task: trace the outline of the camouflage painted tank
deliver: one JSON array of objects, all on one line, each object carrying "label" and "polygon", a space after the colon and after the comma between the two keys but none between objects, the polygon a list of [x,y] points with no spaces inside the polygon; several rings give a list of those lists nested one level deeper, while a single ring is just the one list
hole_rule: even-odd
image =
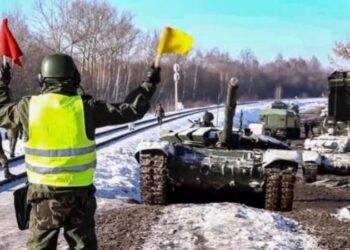
[{"label": "camouflage painted tank", "polygon": [[284,143],[271,137],[262,135],[258,136],[243,135],[232,130],[232,122],[236,105],[236,91],[238,87],[238,81],[235,77],[229,81],[225,115],[225,125],[223,130],[213,127],[193,127],[181,131],[171,132],[161,137],[159,142],[144,142],[138,145],[136,157],[141,166],[140,182],[142,203],[163,205],[169,202],[169,193],[170,187],[182,187],[190,191],[194,189],[211,192],[237,192],[241,191],[256,192],[264,194],[265,204],[265,209],[287,211],[292,209],[293,197],[293,191],[296,173],[298,166],[302,162],[301,155],[297,152],[287,150],[288,146]]},{"label": "camouflage painted tank", "polygon": [[328,108],[321,113],[323,120],[321,123],[321,135],[311,138],[305,140],[304,147],[307,151],[303,153],[305,159],[311,151],[315,154],[318,153],[320,160],[318,164],[318,171],[321,173],[343,175],[350,175],[350,114],[349,110],[350,106],[350,72],[346,71],[335,71],[328,78],[329,83]]}]

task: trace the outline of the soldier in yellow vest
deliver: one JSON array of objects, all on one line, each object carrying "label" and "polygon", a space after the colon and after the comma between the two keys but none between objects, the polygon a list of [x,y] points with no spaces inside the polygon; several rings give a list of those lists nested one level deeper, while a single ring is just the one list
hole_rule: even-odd
[{"label": "soldier in yellow vest", "polygon": [[8,128],[23,127],[25,146],[25,162],[29,184],[27,199],[32,204],[30,223],[30,232],[27,245],[29,249],[56,249],[59,230],[63,228],[65,237],[71,249],[97,249],[94,215],[96,209],[95,190],[93,179],[96,166],[95,129],[104,126],[132,122],[143,117],[150,107],[150,100],[160,80],[160,68],[152,67],[147,76],[146,81],[128,95],[123,103],[107,103],[95,100],[90,96],[76,94],[80,84],[80,75],[72,58],[64,54],[52,54],[43,59],[39,79],[42,90],[42,94],[35,96],[25,97],[17,103],[9,103],[9,94],[10,70],[8,66],[2,68],[0,82],[0,127]]}]

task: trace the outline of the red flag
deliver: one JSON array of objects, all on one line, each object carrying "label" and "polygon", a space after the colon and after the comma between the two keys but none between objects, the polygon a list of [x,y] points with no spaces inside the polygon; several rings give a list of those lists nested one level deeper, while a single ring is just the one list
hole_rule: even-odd
[{"label": "red flag", "polygon": [[11,58],[16,65],[22,66],[20,59],[20,58],[23,54],[21,50],[11,32],[8,27],[7,23],[8,21],[7,19],[3,19],[2,24],[1,36],[0,45],[0,54],[7,57]]}]

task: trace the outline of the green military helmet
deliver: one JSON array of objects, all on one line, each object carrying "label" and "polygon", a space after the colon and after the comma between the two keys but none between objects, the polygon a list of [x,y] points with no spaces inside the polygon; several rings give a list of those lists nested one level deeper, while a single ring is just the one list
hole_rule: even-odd
[{"label": "green military helmet", "polygon": [[45,57],[42,62],[41,67],[41,73],[39,74],[39,78],[40,82],[44,82],[44,81],[49,79],[68,80],[73,80],[73,84],[79,85],[80,81],[80,75],[72,57],[66,54],[56,53],[57,54],[52,54]]}]

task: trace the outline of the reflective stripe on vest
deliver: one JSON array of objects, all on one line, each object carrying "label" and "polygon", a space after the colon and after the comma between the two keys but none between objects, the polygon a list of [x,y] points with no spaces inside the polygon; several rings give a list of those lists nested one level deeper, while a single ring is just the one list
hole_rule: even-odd
[{"label": "reflective stripe on vest", "polygon": [[26,164],[26,169],[30,171],[32,171],[38,174],[53,174],[69,172],[81,172],[87,170],[91,168],[96,168],[96,161],[90,163],[81,165],[67,167],[61,168],[49,168],[45,167],[33,166],[27,163]]},{"label": "reflective stripe on vest", "polygon": [[90,153],[95,151],[96,149],[95,145],[94,145],[83,148],[73,149],[49,150],[29,148],[25,147],[25,154],[48,157],[57,157],[72,156],[76,156],[85,154]]},{"label": "reflective stripe on vest", "polygon": [[93,177],[96,166],[96,153],[95,142],[88,139],[85,130],[85,125],[83,103],[80,96],[67,96],[51,93],[37,96],[32,96],[29,105],[29,139],[25,145],[25,158],[28,180],[31,183],[55,186],[69,187],[84,186],[90,185],[93,181]]}]

